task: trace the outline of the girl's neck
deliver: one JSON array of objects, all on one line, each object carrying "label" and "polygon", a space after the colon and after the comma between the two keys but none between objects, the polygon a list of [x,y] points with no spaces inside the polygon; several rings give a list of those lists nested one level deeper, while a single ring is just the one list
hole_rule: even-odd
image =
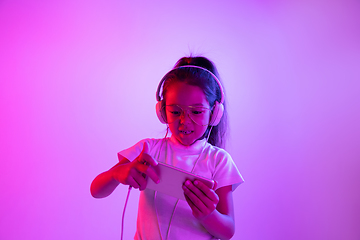
[{"label": "girl's neck", "polygon": [[174,144],[177,147],[181,149],[191,149],[195,150],[199,149],[199,150],[203,148],[205,143],[206,143],[206,139],[205,138],[200,140],[196,140],[193,144],[186,146],[181,143],[172,135],[170,138],[170,142]]}]

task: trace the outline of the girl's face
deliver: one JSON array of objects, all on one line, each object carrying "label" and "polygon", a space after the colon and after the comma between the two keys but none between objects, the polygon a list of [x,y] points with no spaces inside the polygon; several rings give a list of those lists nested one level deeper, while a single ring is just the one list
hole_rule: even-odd
[{"label": "girl's face", "polygon": [[[183,82],[175,82],[170,85],[166,93],[166,113],[167,119],[174,119],[168,123],[172,135],[182,144],[186,146],[190,146],[200,138],[202,137],[206,130],[210,119],[210,106],[204,93],[200,87],[187,84]],[[174,113],[172,109],[176,105],[184,110]],[[197,110],[202,108],[208,110],[201,113]],[[197,122],[201,121],[203,117],[203,124],[194,123],[194,119]],[[173,116],[177,113],[177,117]]]}]

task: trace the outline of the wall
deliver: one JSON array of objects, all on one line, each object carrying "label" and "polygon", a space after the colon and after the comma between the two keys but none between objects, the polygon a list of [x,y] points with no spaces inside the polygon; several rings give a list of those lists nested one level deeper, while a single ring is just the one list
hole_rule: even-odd
[{"label": "wall", "polygon": [[[256,240],[261,239],[360,239],[359,175],[360,165],[360,110],[359,84],[360,74],[360,27],[359,2],[354,0],[334,1],[156,1],[83,1],[79,0],[49,1],[2,0],[0,4],[0,146],[1,156],[0,179],[0,239],[119,239],[122,213],[127,187],[119,187],[110,197],[100,200],[90,197],[89,186],[94,177],[117,162],[116,153],[143,138],[163,136],[165,127],[157,120],[154,109],[156,87],[161,78],[179,58],[190,53],[206,55],[217,64],[225,86],[229,108],[231,137],[227,148],[235,160],[246,181],[234,193],[236,212],[236,239]],[[127,211],[125,239],[131,239],[135,230],[138,191],[132,191]]]}]

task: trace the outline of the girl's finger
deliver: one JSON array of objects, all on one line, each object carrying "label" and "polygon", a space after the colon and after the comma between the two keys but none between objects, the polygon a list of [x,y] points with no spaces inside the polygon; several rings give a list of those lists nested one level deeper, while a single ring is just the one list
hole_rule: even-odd
[{"label": "girl's finger", "polygon": [[141,191],[145,189],[147,184],[147,182],[144,176],[139,172],[138,172],[133,175],[133,179],[135,180],[139,187],[140,192]]},{"label": "girl's finger", "polygon": [[138,155],[137,161],[141,163],[142,164],[154,166],[155,166],[159,163],[150,155],[149,154],[150,150],[149,149],[149,145],[146,141],[143,146],[143,149],[139,156]]},{"label": "girl's finger", "polygon": [[138,189],[140,186],[136,180],[132,177],[130,177],[126,183],[126,184],[131,186],[136,189]]},{"label": "girl's finger", "polygon": [[202,199],[205,198],[207,198],[206,194],[200,189],[196,186],[195,187],[194,183],[189,180],[188,179],[185,183],[186,186],[198,197]]},{"label": "girl's finger", "polygon": [[190,199],[186,194],[185,197],[185,198],[187,202],[192,210],[193,214],[195,217],[199,217],[201,215],[201,211],[200,210]]},{"label": "girl's finger", "polygon": [[153,157],[146,153],[145,153],[141,156],[144,163],[145,161],[146,166],[147,165],[155,166],[159,164],[158,163]]},{"label": "girl's finger", "polygon": [[211,189],[208,187],[202,182],[198,180],[195,180],[194,183],[195,186],[201,190],[204,194],[205,195],[213,202],[218,203],[219,199],[218,195],[217,195],[213,189]]},{"label": "girl's finger", "polygon": [[[198,181],[197,182],[197,186],[192,183],[192,182],[188,180],[185,182],[185,186],[197,197],[192,197],[191,193],[188,194],[190,198],[198,207],[201,211],[206,212],[210,209],[215,209],[218,202],[218,197],[214,191],[203,184]],[[204,191],[197,187],[201,184],[202,184],[201,186]]]},{"label": "girl's finger", "polygon": [[185,186],[183,186],[186,200],[192,210],[193,216],[198,219],[202,219],[206,217],[213,212],[216,208],[214,204],[210,205],[210,207],[205,206],[203,202],[196,196]]},{"label": "girl's finger", "polygon": [[[189,181],[190,182],[185,182],[185,184],[183,187],[184,192],[200,211],[204,211],[207,207],[208,205],[212,205],[211,204],[204,194],[198,189]],[[204,203],[207,201],[208,201],[208,203]]]},{"label": "girl's finger", "polygon": [[159,183],[159,178],[157,174],[153,168],[152,166],[142,164],[138,163],[137,163],[135,167],[139,172],[148,176],[156,183]]}]

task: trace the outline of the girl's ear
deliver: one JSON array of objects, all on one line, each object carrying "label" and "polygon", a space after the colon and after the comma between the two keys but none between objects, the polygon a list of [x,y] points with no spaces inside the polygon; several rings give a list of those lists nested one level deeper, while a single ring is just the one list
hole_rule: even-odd
[{"label": "girl's ear", "polygon": [[156,105],[156,112],[157,116],[161,123],[165,124],[167,123],[166,118],[165,108],[164,110],[163,105],[162,99],[161,101],[158,101]]},{"label": "girl's ear", "polygon": [[220,102],[215,101],[214,109],[213,109],[209,124],[211,126],[217,126],[219,123],[222,117],[224,111],[224,107],[223,104],[219,103]]}]

